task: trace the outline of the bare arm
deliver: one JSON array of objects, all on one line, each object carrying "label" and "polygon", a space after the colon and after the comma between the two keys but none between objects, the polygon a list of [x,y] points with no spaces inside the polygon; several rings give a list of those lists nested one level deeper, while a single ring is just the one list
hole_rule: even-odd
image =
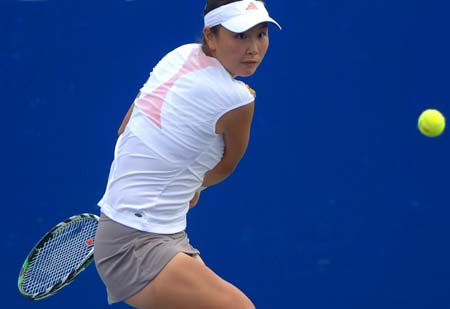
[{"label": "bare arm", "polygon": [[228,177],[234,170],[243,156],[247,148],[249,140],[251,124],[254,110],[254,102],[235,109],[227,113],[218,120],[216,127],[216,133],[223,133],[225,147],[224,154],[220,162],[212,169],[206,173],[203,181],[202,186],[207,187],[219,183]]},{"label": "bare arm", "polygon": [[[118,135],[120,135],[124,132],[126,125],[127,125],[132,113],[134,107],[134,103],[132,103],[120,126],[118,130]],[[137,98],[138,98],[140,94],[140,91],[136,97]]]}]

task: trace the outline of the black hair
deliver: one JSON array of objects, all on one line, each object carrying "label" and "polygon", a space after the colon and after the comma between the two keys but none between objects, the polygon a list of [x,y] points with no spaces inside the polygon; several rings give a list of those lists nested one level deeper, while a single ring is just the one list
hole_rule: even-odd
[{"label": "black hair", "polygon": [[[224,5],[226,5],[235,2],[240,1],[242,0],[208,0],[206,5],[205,6],[203,14],[204,16],[211,11]],[[204,37],[203,37],[201,42],[203,51],[206,53],[204,54],[210,54],[210,52],[208,46]],[[220,25],[218,25],[211,28],[210,29],[213,34],[217,34]],[[264,2],[263,0],[255,0],[257,1]]]}]

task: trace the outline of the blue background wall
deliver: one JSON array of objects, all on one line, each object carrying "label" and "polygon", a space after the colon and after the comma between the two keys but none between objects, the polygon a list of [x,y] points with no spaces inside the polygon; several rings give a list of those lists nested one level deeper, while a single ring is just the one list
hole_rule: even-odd
[{"label": "blue background wall", "polygon": [[[450,308],[450,207],[448,198],[450,140],[448,132],[436,139],[425,138],[416,130],[416,120],[422,110],[433,107],[450,116],[450,42],[448,38],[450,5],[444,1],[341,0],[315,0],[295,1],[275,0],[266,2],[272,14],[283,26],[282,32],[271,29],[271,48],[257,74],[245,80],[258,92],[251,142],[247,154],[234,174],[225,182],[204,192],[199,205],[190,212],[188,232],[193,244],[199,248],[205,261],[218,273],[244,290],[260,308],[410,308]],[[90,267],[71,285],[52,298],[37,302],[26,301],[19,294],[16,287],[18,271],[29,250],[44,232],[62,219],[81,212],[98,212],[96,203],[103,193],[119,124],[138,90],[159,58],[178,45],[199,40],[201,36],[203,1],[110,1],[0,1],[0,88],[1,92],[0,151],[3,178],[1,187],[3,221],[0,227],[3,238],[3,278],[0,282],[3,299],[18,308],[108,308],[104,289],[94,267]]]}]

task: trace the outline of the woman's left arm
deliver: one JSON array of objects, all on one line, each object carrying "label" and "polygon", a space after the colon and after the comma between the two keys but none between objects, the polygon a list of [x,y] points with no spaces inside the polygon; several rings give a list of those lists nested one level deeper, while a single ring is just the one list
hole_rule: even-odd
[{"label": "woman's left arm", "polygon": [[[121,124],[118,130],[118,134],[119,136],[124,132],[126,125],[127,125],[133,111],[134,106],[134,102],[133,102],[130,107]],[[136,97],[136,99],[141,95],[140,91]]]},{"label": "woman's left arm", "polygon": [[119,136],[124,132],[126,125],[127,125],[132,113],[134,107],[134,103],[132,103],[130,107],[121,124],[118,130],[118,134]]}]

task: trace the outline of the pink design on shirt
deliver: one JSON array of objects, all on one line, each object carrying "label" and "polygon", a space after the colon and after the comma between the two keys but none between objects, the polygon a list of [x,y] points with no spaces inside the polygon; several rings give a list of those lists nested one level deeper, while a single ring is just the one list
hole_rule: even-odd
[{"label": "pink design on shirt", "polygon": [[179,78],[187,74],[198,70],[217,65],[213,58],[205,56],[198,50],[193,50],[184,64],[181,68],[175,75],[152,91],[152,92],[141,97],[136,100],[136,104],[144,114],[145,114],[161,129],[161,111],[166,97],[169,91]]}]

